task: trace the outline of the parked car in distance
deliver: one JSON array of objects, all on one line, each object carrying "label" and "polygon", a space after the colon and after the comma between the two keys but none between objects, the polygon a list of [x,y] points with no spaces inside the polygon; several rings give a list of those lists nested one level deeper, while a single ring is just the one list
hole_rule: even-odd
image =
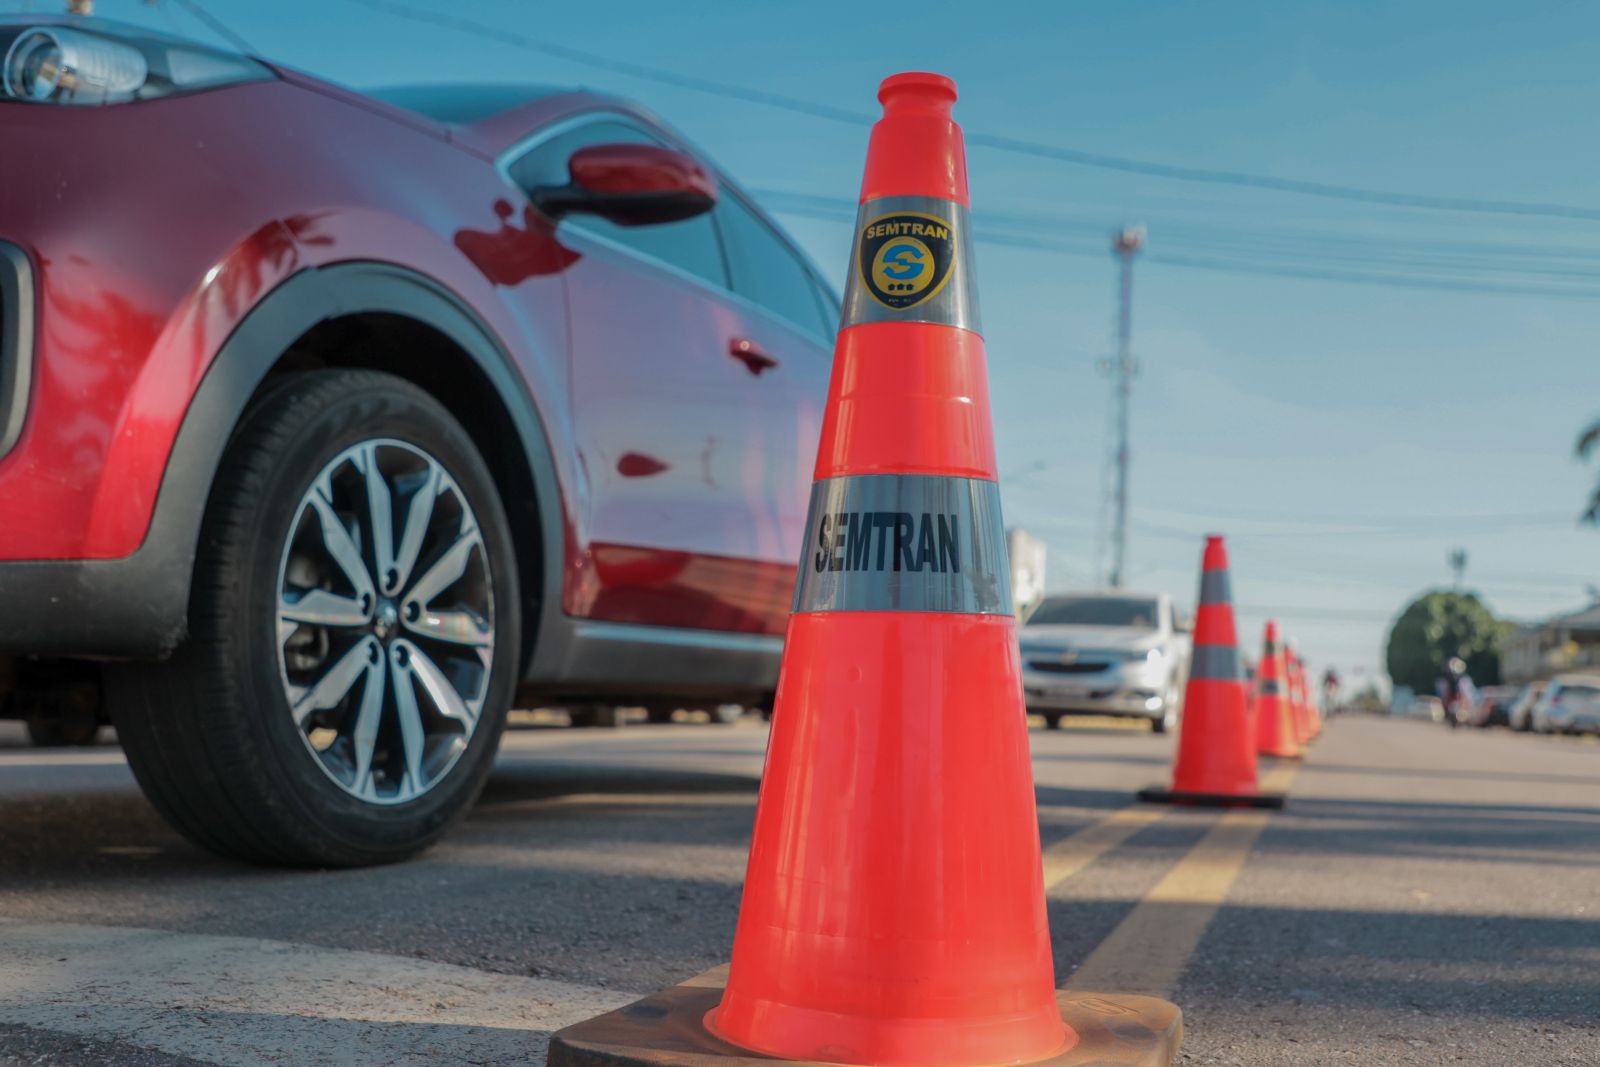
[{"label": "parked car in distance", "polygon": [[1140,593],[1112,592],[1047,596],[1019,630],[1025,699],[1030,712],[1042,716],[1050,728],[1056,728],[1065,715],[1108,715],[1145,720],[1157,734],[1170,730],[1178,721],[1188,669],[1190,639],[1177,628],[1169,595]]},{"label": "parked car in distance", "polygon": [[1521,693],[1522,687],[1511,685],[1487,686],[1478,693],[1478,700],[1471,712],[1470,723],[1481,728],[1509,725],[1509,713],[1512,704]]},{"label": "parked car in distance", "polygon": [[1600,676],[1585,674],[1566,674],[1555,677],[1547,685],[1532,711],[1533,731],[1540,733],[1569,733],[1600,732]]},{"label": "parked car in distance", "polygon": [[345,867],[405,858],[437,838],[480,791],[514,697],[539,705],[761,706],[775,686],[830,368],[839,303],[804,255],[711,161],[638,105],[592,92],[521,86],[426,85],[364,94],[233,52],[95,18],[0,16],[0,122],[8,165],[0,203],[0,704],[51,741],[83,740],[102,717],[114,722],[134,774],[163,816],[199,845],[246,860]]},{"label": "parked car in distance", "polygon": [[1541,680],[1526,684],[1512,703],[1508,712],[1508,727],[1514,731],[1525,732],[1532,730],[1532,709],[1540,698],[1547,684]]}]

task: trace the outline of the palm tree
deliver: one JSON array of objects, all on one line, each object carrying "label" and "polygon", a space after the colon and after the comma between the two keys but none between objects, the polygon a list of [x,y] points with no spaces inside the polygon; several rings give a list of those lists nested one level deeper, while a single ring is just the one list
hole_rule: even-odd
[{"label": "palm tree", "polygon": [[[1600,421],[1596,421],[1583,431],[1576,443],[1576,454],[1579,459],[1587,460],[1600,450]],[[1581,519],[1593,524],[1600,525],[1600,484],[1598,482]]]}]

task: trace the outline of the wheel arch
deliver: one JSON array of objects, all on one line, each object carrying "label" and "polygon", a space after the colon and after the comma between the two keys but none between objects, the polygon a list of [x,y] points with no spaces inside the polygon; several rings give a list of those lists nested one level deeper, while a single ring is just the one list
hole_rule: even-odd
[{"label": "wheel arch", "polygon": [[[473,438],[495,478],[517,542],[521,596],[524,602],[523,659],[559,615],[559,588],[563,535],[563,508],[549,437],[528,386],[506,349],[472,309],[446,287],[415,271],[383,262],[350,262],[298,271],[261,299],[221,345],[189,402],[165,467],[147,533],[139,549],[124,559],[20,564],[28,573],[9,576],[19,587],[73,608],[46,618],[18,651],[72,656],[165,657],[188,636],[189,597],[201,525],[223,452],[250,404],[284,374],[317,366],[359,366],[388,371],[422,386],[449,408]],[[403,336],[405,344],[382,344]]]},{"label": "wheel arch", "polygon": [[[506,349],[472,309],[442,285],[413,270],[379,262],[352,262],[302,271],[289,278],[262,301],[231,336],[204,377],[180,429],[157,506],[168,496],[168,481],[180,476],[190,484],[179,493],[200,501],[209,495],[225,443],[251,404],[288,374],[321,367],[356,367],[384,371],[418,385],[446,407],[469,434],[493,476],[516,543],[520,595],[525,609],[520,662],[524,668],[542,628],[542,609],[558,598],[562,536],[562,503],[547,431],[526,383]],[[190,518],[189,573],[204,506]]]}]

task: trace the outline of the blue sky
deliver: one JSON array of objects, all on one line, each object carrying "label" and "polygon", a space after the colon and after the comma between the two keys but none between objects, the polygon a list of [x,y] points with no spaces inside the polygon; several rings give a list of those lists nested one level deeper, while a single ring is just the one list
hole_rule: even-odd
[{"label": "blue sky", "polygon": [[[1436,278],[1459,267],[1463,245],[1496,245],[1477,259],[1550,273],[1470,276],[1497,285],[1600,285],[1600,222],[1415,210],[1150,178],[975,148],[969,158],[976,224],[1061,245],[1044,251],[979,239],[979,263],[1007,520],[1047,538],[1054,587],[1095,583],[1111,387],[1094,366],[1112,348],[1114,272],[1107,236],[1123,221],[1147,224],[1149,256],[1137,266],[1134,347],[1144,369],[1135,387],[1130,584],[1192,599],[1203,531],[1228,533],[1242,630],[1252,644],[1270,607],[1316,664],[1378,671],[1389,617],[1419,588],[1449,582],[1445,554],[1457,544],[1470,551],[1468,580],[1500,614],[1523,619],[1582,606],[1600,548],[1600,534],[1574,521],[1594,475],[1570,457],[1575,434],[1600,412],[1599,301],[1315,281],[1178,266],[1174,259],[1221,261],[1237,269],[1392,270]],[[933,69],[956,77],[963,95],[956,114],[967,130],[1162,162],[1417,193],[1600,205],[1595,109],[1600,8],[1570,3],[1413,2],[892,4],[759,2],[556,4],[411,0],[418,7],[475,18],[553,43],[856,111],[871,110],[877,80],[898,69]],[[432,79],[583,84],[641,99],[707,150],[767,204],[831,277],[842,277],[850,236],[846,222],[792,212],[796,194],[854,198],[865,146],[864,129],[591,68],[334,0],[205,0],[206,8],[268,56],[357,87]],[[207,34],[178,3],[100,0],[100,14]]]}]

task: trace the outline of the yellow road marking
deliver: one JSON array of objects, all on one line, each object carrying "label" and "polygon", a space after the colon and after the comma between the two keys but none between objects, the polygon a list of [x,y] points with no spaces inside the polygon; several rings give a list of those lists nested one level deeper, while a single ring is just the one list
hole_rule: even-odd
[{"label": "yellow road marking", "polygon": [[[1223,813],[1209,831],[1152,889],[1068,979],[1067,988],[1078,990],[1106,990],[1168,997],[1218,908],[1223,903],[1271,814],[1260,809],[1237,809]],[[1285,763],[1262,776],[1261,789],[1270,792],[1288,791],[1297,767]]]},{"label": "yellow road marking", "polygon": [[1044,887],[1049,890],[1072,876],[1108,851],[1120,845],[1141,829],[1160,819],[1168,809],[1146,805],[1136,805],[1117,811],[1053,844],[1043,852]]}]

